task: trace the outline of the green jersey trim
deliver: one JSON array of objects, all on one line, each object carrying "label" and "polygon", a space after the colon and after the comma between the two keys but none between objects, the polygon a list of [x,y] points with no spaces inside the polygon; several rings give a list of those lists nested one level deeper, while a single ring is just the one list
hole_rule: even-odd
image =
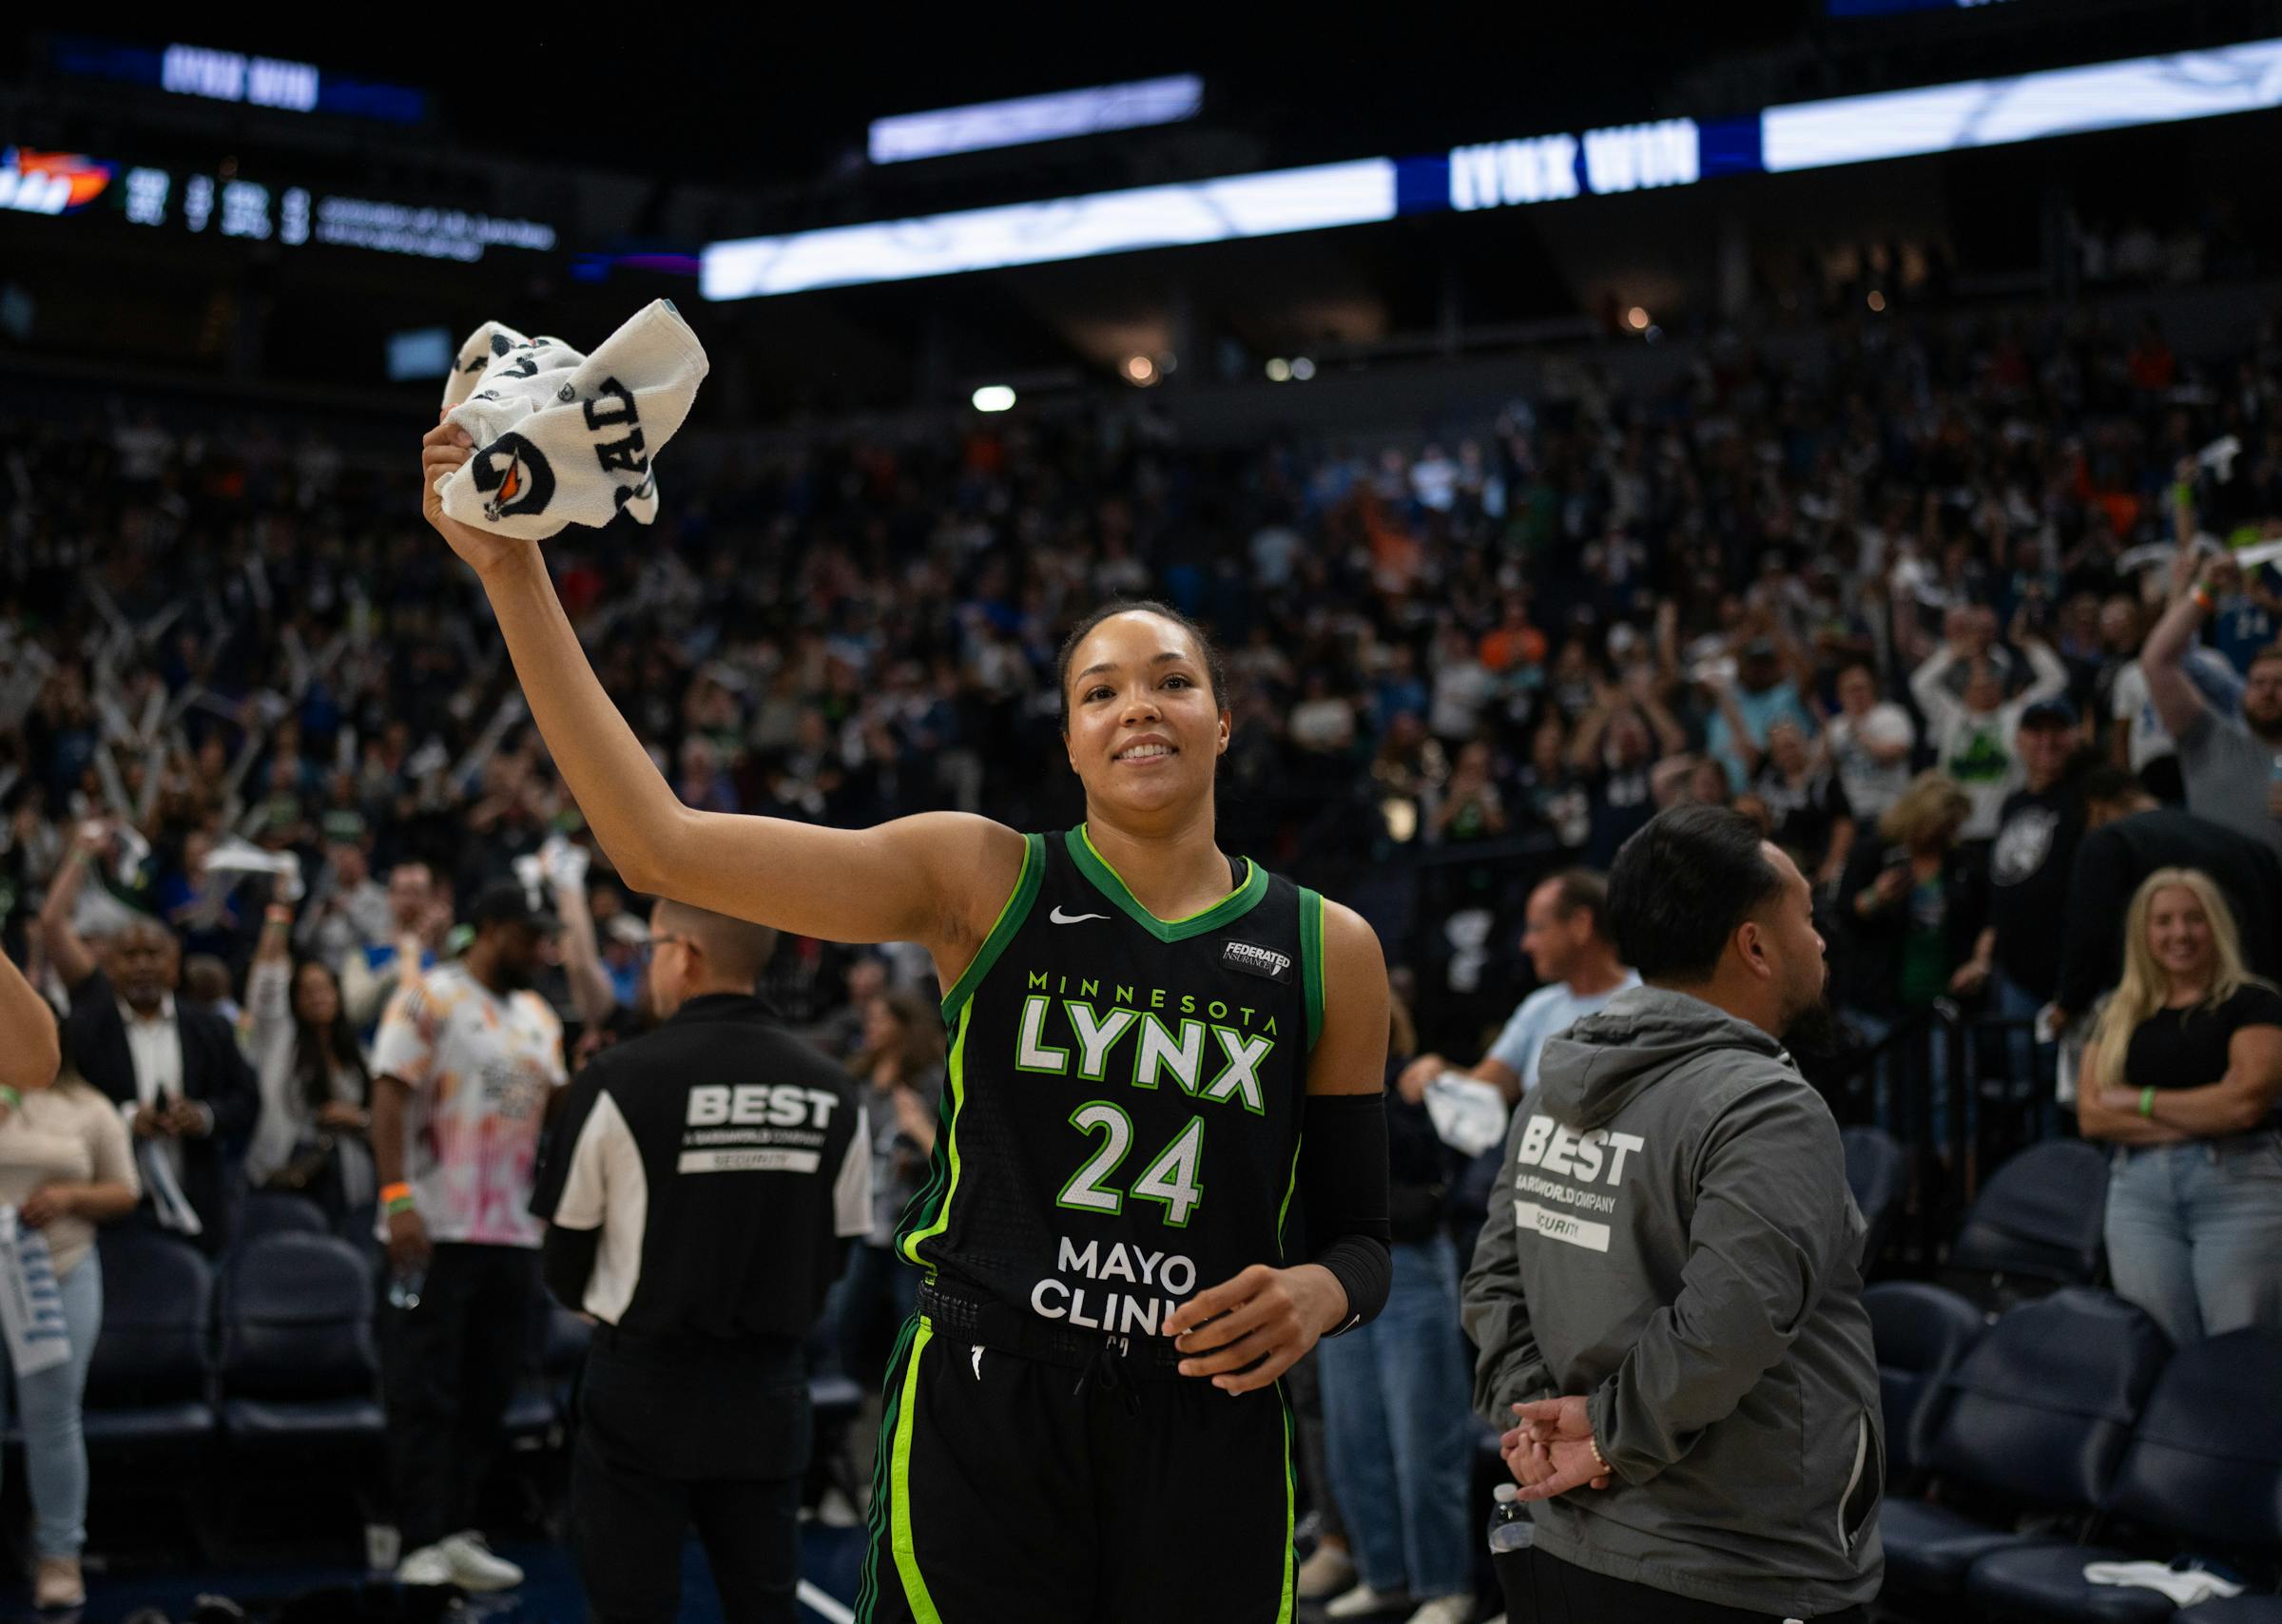
[{"label": "green jersey trim", "polygon": [[1065,835],[1066,847],[1077,868],[1102,894],[1160,941],[1174,942],[1219,930],[1252,910],[1268,893],[1268,875],[1255,862],[1246,858],[1246,880],[1221,901],[1196,914],[1172,921],[1162,920],[1145,909],[1119,875],[1096,851],[1083,823]]},{"label": "green jersey trim", "polygon": [[919,1244],[945,1232],[961,1170],[957,1135],[959,1112],[964,1102],[964,1048],[973,1006],[963,1002],[958,1011],[955,1034],[948,1052],[946,1083],[940,1113],[938,1150],[928,1183],[914,1199],[911,1209],[916,1213],[895,1245],[901,1255],[912,1264],[927,1266],[919,1250]]},{"label": "green jersey trim", "polygon": [[919,1363],[931,1340],[932,1324],[922,1316],[910,1350],[909,1363],[900,1390],[892,1468],[891,1542],[896,1564],[903,1585],[904,1598],[917,1624],[940,1624],[940,1616],[919,1567],[913,1528],[909,1479]]},{"label": "green jersey trim", "polygon": [[1015,884],[979,949],[940,1004],[946,1026],[955,1024],[964,1004],[1025,921],[1042,882],[1044,862],[1044,836],[1036,834],[1025,835],[1023,863]]},{"label": "green jersey trim", "polygon": [[1323,931],[1323,899],[1320,894],[1305,888],[1299,888],[1300,906],[1301,961],[1306,1022],[1306,1042],[1310,1052],[1320,1036],[1324,1019]]},{"label": "green jersey trim", "polygon": [[1293,1443],[1293,1414],[1289,1393],[1280,1378],[1275,1388],[1283,1414],[1285,1444],[1284,1473],[1286,1491],[1286,1532],[1284,1543],[1282,1590],[1276,1624],[1293,1624],[1297,1560],[1294,1540],[1296,1530],[1296,1480]]}]

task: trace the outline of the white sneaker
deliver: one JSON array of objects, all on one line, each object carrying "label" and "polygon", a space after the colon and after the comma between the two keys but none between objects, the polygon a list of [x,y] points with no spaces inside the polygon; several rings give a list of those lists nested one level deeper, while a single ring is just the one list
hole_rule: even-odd
[{"label": "white sneaker", "polygon": [[1410,1617],[1406,1624],[1472,1624],[1476,1610],[1473,1596],[1466,1594],[1453,1594],[1425,1600]]},{"label": "white sneaker", "polygon": [[1360,1584],[1329,1602],[1325,1609],[1326,1617],[1336,1619],[1370,1617],[1380,1613],[1410,1608],[1412,1599],[1402,1591],[1380,1593],[1367,1584]]},{"label": "white sneaker", "polygon": [[457,1583],[451,1560],[441,1543],[416,1550],[405,1556],[395,1570],[397,1583],[410,1586],[448,1586]]},{"label": "white sneaker", "polygon": [[836,1485],[828,1485],[822,1496],[817,1510],[817,1520],[824,1526],[835,1528],[852,1528],[862,1524],[863,1518],[851,1499]]},{"label": "white sneaker", "polygon": [[1351,1552],[1342,1545],[1324,1540],[1296,1572],[1296,1596],[1301,1600],[1317,1601],[1344,1594],[1356,1583],[1356,1571]]},{"label": "white sneaker", "polygon": [[514,1588],[524,1582],[524,1570],[492,1553],[482,1534],[472,1530],[448,1537],[439,1547],[449,1561],[454,1582],[471,1593],[489,1593]]}]

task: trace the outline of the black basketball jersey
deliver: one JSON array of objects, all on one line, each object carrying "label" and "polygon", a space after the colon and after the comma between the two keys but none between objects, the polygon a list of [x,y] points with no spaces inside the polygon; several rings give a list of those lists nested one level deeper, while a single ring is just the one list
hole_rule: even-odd
[{"label": "black basketball jersey", "polygon": [[942,1003],[951,1041],[941,1125],[929,1179],[907,1209],[898,1248],[941,1284],[1059,1322],[1112,1335],[1155,1335],[1178,1303],[1256,1263],[1282,1263],[1310,1053],[1322,1026],[1321,898],[1244,860],[1242,883],[1213,908],[1177,922],[1155,919],[1095,851],[1083,828],[1029,837],[1020,880],[979,952]]}]

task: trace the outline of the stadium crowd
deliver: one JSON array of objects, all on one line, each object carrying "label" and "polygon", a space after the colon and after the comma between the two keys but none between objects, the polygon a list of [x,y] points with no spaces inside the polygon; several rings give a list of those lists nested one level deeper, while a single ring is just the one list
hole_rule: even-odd
[{"label": "stadium crowd", "polygon": [[[1834,329],[1818,365],[1778,366],[1732,335],[1706,338],[1668,388],[1631,396],[1604,384],[1385,440],[1185,447],[1146,412],[977,423],[955,442],[841,437],[763,456],[677,445],[656,531],[570,532],[547,547],[560,596],[608,686],[689,805],[849,825],[948,805],[1039,828],[1074,819],[1050,673],[1063,628],[1100,600],[1154,594],[1205,621],[1225,648],[1235,727],[1223,771],[1224,842],[1363,909],[1381,928],[1404,1002],[1394,1064],[1414,1105],[1445,1052],[1511,1094],[1529,1083],[1543,1010],[1519,1042],[1489,1041],[1539,978],[1604,997],[1622,970],[1594,940],[1591,877],[1661,806],[1709,800],[1750,811],[1817,886],[1838,1003],[1860,1041],[1914,1030],[1939,1003],[2077,1028],[2121,975],[2129,882],[2071,896],[2079,854],[2119,819],[2170,815],[2232,909],[2250,969],[2276,970],[2282,743],[2282,591],[2228,550],[2282,535],[2282,335],[2271,318],[2229,356],[2176,356],[2156,324],[2093,309],[2067,316],[1927,317]],[[476,588],[415,511],[409,442],[385,460],[310,426],[198,421],[116,406],[81,416],[0,418],[0,905],[7,953],[83,1027],[126,1032],[181,1002],[240,1041],[165,1096],[147,1128],[209,1245],[226,1231],[233,1189],[294,1188],[349,1213],[371,1202],[372,1043],[395,995],[510,920],[495,881],[547,888],[566,928],[537,983],[571,1034],[568,1063],[641,1025],[647,935],[635,899],[591,855],[522,706]],[[843,1357],[873,1373],[911,1288],[884,1247],[931,1150],[943,1050],[925,956],[788,940],[766,977],[775,1001],[873,1092],[877,1219],[837,1297]],[[1434,1132],[1397,1133],[1397,1183],[1449,1284],[1482,1191]],[[1356,1528],[1363,1589],[1434,1599],[1454,1561],[1430,1529],[1391,1552]],[[2056,1062],[2024,1030],[2004,1051],[2033,1091]],[[1905,1136],[1917,1128],[1881,1063],[1868,1106]],[[1936,1048],[1928,1121],[1945,1149],[1953,1106]],[[1375,1498],[1449,1500],[1350,1464]],[[86,1075],[134,1060],[133,1045],[73,1056]],[[1331,1430],[1351,1372],[1325,1369]],[[95,973],[120,995],[83,1015]]]}]

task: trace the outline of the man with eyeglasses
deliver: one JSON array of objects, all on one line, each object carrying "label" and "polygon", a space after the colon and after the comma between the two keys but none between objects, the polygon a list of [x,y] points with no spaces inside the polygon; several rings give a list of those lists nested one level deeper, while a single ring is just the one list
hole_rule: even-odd
[{"label": "man with eyeglasses", "polygon": [[870,1140],[856,1086],[839,1067],[789,1033],[754,989],[776,943],[776,932],[687,904],[660,901],[648,937],[649,992],[663,1026],[604,1051],[573,1082],[531,1207],[549,1225],[541,1252],[545,1282],[557,1300],[597,1322],[581,1392],[571,1486],[571,1539],[597,1624],[663,1624],[678,1615],[682,1544],[692,1524],[706,1549],[726,1618],[742,1624],[795,1619],[801,1493],[811,1440],[803,1345],[841,1268],[845,1240],[865,1234],[871,1220]]}]

